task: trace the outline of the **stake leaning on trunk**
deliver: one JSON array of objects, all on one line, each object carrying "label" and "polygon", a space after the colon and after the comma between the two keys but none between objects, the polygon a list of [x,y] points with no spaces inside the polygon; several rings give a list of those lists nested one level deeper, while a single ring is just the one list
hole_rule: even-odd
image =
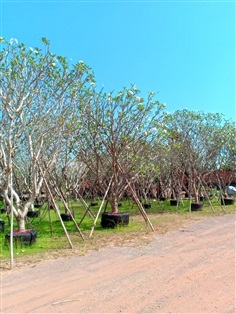
[{"label": "stake leaning on trunk", "polygon": [[152,231],[156,231],[155,230],[145,211],[143,207],[136,194],[136,193],[132,187],[124,172],[119,163],[118,162],[118,166],[120,170],[124,176],[125,179],[135,201],[138,206],[141,213],[146,223],[148,223],[152,230]]}]

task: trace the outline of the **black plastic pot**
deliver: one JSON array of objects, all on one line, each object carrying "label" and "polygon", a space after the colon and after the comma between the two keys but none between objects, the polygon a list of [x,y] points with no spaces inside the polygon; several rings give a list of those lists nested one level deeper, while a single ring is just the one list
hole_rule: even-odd
[{"label": "black plastic pot", "polygon": [[[24,245],[31,245],[35,242],[37,237],[37,233],[36,230],[30,229],[31,230],[26,230],[23,232],[14,231],[13,234],[13,241],[16,247],[17,247],[19,243],[21,246]],[[6,234],[5,238],[6,242],[9,242],[10,240],[10,232]]]},{"label": "black plastic pot", "polygon": [[221,199],[221,205],[233,205],[235,201],[233,200],[235,199],[227,198],[223,198],[225,199]]},{"label": "black plastic pot", "polygon": [[151,208],[151,203],[144,203],[143,206],[146,210],[147,209]]},{"label": "black plastic pot", "polygon": [[27,213],[27,217],[34,218],[34,217],[38,217],[40,213],[40,210],[36,211],[30,211]]},{"label": "black plastic pot", "polygon": [[161,197],[160,200],[161,201],[165,201],[167,199],[165,197]]},{"label": "black plastic pot", "polygon": [[118,225],[128,225],[129,223],[129,214],[127,213],[110,213],[106,212],[102,214],[101,222],[101,226],[104,228],[114,228]]},{"label": "black plastic pot", "polygon": [[203,203],[191,203],[191,211],[198,211],[203,209]]},{"label": "black plastic pot", "polygon": [[38,204],[34,204],[34,208],[41,208],[43,204],[44,203],[36,203]]},{"label": "black plastic pot", "polygon": [[60,215],[63,221],[72,221],[73,220],[71,214],[69,213],[64,213],[60,214]]},{"label": "black plastic pot", "polygon": [[5,229],[5,221],[1,220],[0,221],[0,231],[4,231]]},{"label": "black plastic pot", "polygon": [[98,204],[98,202],[93,202],[89,205],[92,206],[97,206]]},{"label": "black plastic pot", "polygon": [[177,206],[178,202],[177,200],[172,200],[174,199],[170,200],[170,205],[173,206]]}]

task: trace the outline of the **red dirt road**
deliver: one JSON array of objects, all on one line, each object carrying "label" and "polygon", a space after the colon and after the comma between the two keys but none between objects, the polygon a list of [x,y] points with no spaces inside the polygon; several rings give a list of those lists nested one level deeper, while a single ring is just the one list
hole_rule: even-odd
[{"label": "red dirt road", "polygon": [[130,247],[122,247],[102,250],[98,252],[94,252],[82,257],[77,256],[42,262],[32,266],[1,272],[1,313],[159,313],[236,313],[235,302],[235,215],[227,215],[209,218],[187,225],[176,231],[157,236],[151,243],[138,248]]}]

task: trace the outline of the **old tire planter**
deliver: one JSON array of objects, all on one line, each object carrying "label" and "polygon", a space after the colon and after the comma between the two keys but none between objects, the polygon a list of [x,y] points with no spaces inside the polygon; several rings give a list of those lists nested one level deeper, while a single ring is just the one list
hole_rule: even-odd
[{"label": "old tire planter", "polygon": [[72,221],[73,220],[71,214],[69,213],[64,213],[60,214],[60,215],[63,221]]},{"label": "old tire planter", "polygon": [[40,210],[36,211],[30,211],[27,213],[27,217],[34,218],[34,217],[38,217],[40,213]]},{"label": "old tire planter", "polygon": [[0,221],[0,231],[4,231],[5,229],[5,221],[1,220]]},{"label": "old tire planter", "polygon": [[191,203],[191,211],[198,211],[203,209],[203,203]]},{"label": "old tire planter", "polygon": [[[29,230],[25,230],[24,232],[14,231],[13,232],[13,241],[16,246],[19,244],[24,245],[31,245],[35,242],[37,237],[37,233],[36,230],[31,229]],[[7,242],[10,242],[10,232],[6,234],[5,238]]]},{"label": "old tire planter", "polygon": [[177,200],[170,200],[170,205],[173,206],[177,206],[178,202]]},{"label": "old tire planter", "polygon": [[161,201],[166,201],[166,198],[165,197],[161,197],[160,200]]},{"label": "old tire planter", "polygon": [[41,208],[43,205],[43,203],[36,203],[38,204],[34,204],[34,208]]},{"label": "old tire planter", "polygon": [[114,228],[119,225],[128,225],[129,223],[129,214],[127,213],[110,213],[106,212],[102,214],[101,222],[101,226],[104,228]]},{"label": "old tire planter", "polygon": [[221,200],[221,205],[233,205],[234,203],[234,199],[226,198],[222,199]]}]

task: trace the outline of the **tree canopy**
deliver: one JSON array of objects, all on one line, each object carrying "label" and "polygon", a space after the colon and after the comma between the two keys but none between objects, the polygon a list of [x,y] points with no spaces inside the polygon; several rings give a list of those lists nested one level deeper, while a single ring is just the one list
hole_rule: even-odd
[{"label": "tree canopy", "polygon": [[[55,174],[63,180],[66,172],[71,174],[70,178],[78,181],[84,175],[104,193],[111,179],[112,181],[108,196],[113,212],[117,211],[118,202],[127,189],[124,176],[134,184],[145,186],[158,181],[164,184],[176,181],[175,186],[181,187],[183,176],[189,180],[189,189],[195,192],[198,201],[199,189],[203,175],[220,168],[235,170],[235,141],[236,133],[235,124],[218,113],[214,114],[181,110],[171,113],[165,112],[165,106],[158,101],[154,92],[149,92],[145,100],[134,84],[116,93],[112,92],[108,93],[97,89],[94,72],[83,62],[71,63],[67,58],[50,52],[50,43],[46,38],[42,39],[43,48],[29,48],[13,39],[8,42],[1,37],[0,68],[0,116],[1,120],[0,143],[0,191],[7,205],[12,206],[15,217],[22,222],[30,207],[34,202],[41,190],[45,179]],[[26,203],[22,202],[21,195],[26,189],[30,196]],[[13,204],[9,196],[14,198]],[[18,228],[24,229],[24,225]]]}]

